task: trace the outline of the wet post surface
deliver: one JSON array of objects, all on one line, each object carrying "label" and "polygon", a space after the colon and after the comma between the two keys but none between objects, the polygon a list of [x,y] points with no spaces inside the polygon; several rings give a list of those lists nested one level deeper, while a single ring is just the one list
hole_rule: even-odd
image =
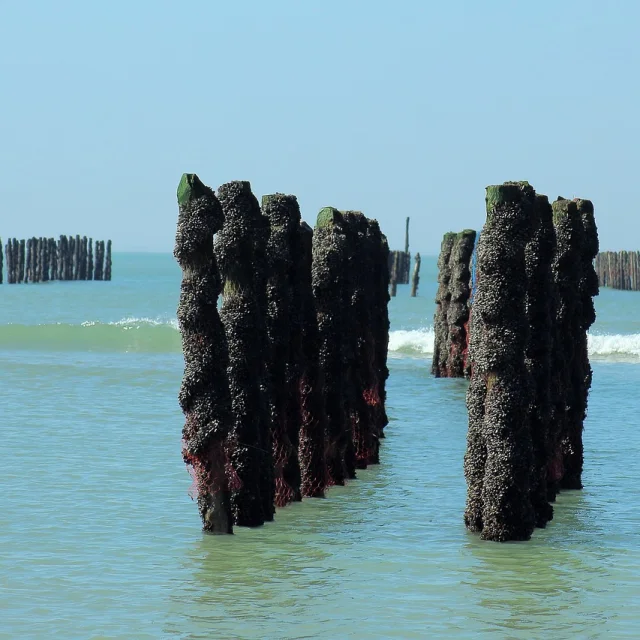
[{"label": "wet post surface", "polygon": [[108,239],[106,246],[105,264],[104,273],[104,281],[111,281],[112,275],[112,241]]},{"label": "wet post surface", "polygon": [[174,255],[182,269],[181,293],[178,311],[185,365],[184,375],[179,395],[180,405],[186,417],[183,433],[183,459],[192,469],[202,523],[205,531],[220,534],[232,534],[232,518],[229,482],[226,474],[227,458],[225,447],[232,421],[231,400],[227,379],[228,354],[225,333],[217,309],[217,302],[221,289],[221,282],[213,250],[213,236],[221,228],[223,220],[222,209],[212,190],[204,185],[195,174],[184,174],[178,187],[179,214]]},{"label": "wet post surface", "polygon": [[256,234],[260,233],[266,243],[266,238],[260,208],[248,182],[237,181],[222,185],[218,190],[218,197],[223,209],[224,223],[215,240],[215,252],[223,281],[223,301],[220,315],[225,329],[229,351],[228,379],[232,400],[233,424],[230,436],[230,454],[231,466],[239,481],[231,496],[232,509],[235,525],[257,527],[273,517],[273,464],[270,433],[269,401],[265,393],[264,355],[267,351],[265,318],[262,312],[261,293],[257,284],[256,271],[264,266],[256,262]]},{"label": "wet post surface", "polygon": [[446,319],[448,334],[447,338],[448,352],[445,370],[448,377],[465,377],[465,363],[467,348],[467,337],[469,313],[470,281],[470,262],[475,243],[476,232],[472,230],[464,230],[456,235],[449,261],[449,298]]},{"label": "wet post surface", "polygon": [[324,497],[327,480],[325,449],[327,423],[323,399],[323,377],[319,362],[319,340],[316,307],[312,286],[312,255],[313,231],[307,223],[301,221],[298,231],[298,251],[294,266],[294,286],[300,306],[300,318],[302,338],[301,360],[298,365],[299,376],[298,385],[300,421],[299,444],[299,454],[301,481],[301,492],[303,497]]},{"label": "wet post surface", "polygon": [[434,317],[434,350],[432,362],[432,372],[435,377],[446,377],[449,351],[447,315],[451,295],[449,289],[450,275],[450,258],[456,236],[454,232],[449,232],[444,235],[438,260],[438,287],[436,295],[436,309]]},{"label": "wet post surface", "polygon": [[[567,418],[567,429],[562,446],[564,474],[560,482],[561,489],[582,489],[583,454],[583,432],[587,409],[588,396],[592,380],[592,372],[587,351],[587,332],[595,321],[596,316],[593,298],[599,294],[598,278],[593,266],[593,262],[599,247],[598,233],[594,215],[594,208],[591,201],[582,199],[574,200],[581,225],[582,233],[575,234],[581,242],[579,282],[578,290],[579,304],[575,312],[581,315],[576,319],[575,348],[571,378],[572,382],[573,395]],[[633,289],[632,274],[629,273],[628,286]],[[631,265],[631,254],[627,254]]]},{"label": "wet post surface", "polygon": [[17,280],[20,284],[24,281],[25,271],[26,245],[25,240],[23,239],[19,241],[18,258],[18,276]]},{"label": "wet post surface", "polygon": [[94,266],[93,257],[93,239],[89,238],[88,242],[87,269],[87,279],[92,281],[93,277]]},{"label": "wet post surface", "polygon": [[377,448],[374,443],[374,425],[375,417],[368,400],[369,391],[374,387],[374,338],[372,330],[372,315],[375,301],[372,278],[375,248],[368,233],[369,221],[361,212],[347,211],[342,213],[348,229],[349,247],[347,266],[348,277],[345,301],[349,310],[348,314],[349,322],[345,327],[345,374],[350,382],[346,387],[347,395],[345,402],[347,417],[351,425],[351,445],[347,454],[347,466],[350,473],[355,476],[355,468],[363,469],[377,457]]},{"label": "wet post surface", "polygon": [[535,205],[535,193],[528,183],[507,183],[486,188],[487,218],[478,243],[477,266],[478,274],[472,321],[470,352],[472,371],[467,397],[469,427],[464,465],[468,489],[464,523],[471,531],[480,531],[482,539],[495,541],[528,540],[534,528],[535,516],[530,497],[530,476],[533,459],[528,417],[530,382],[525,362],[525,350],[528,339],[526,308],[527,277],[525,271],[525,247],[530,238]]},{"label": "wet post surface", "polygon": [[416,297],[418,289],[419,281],[419,276],[421,261],[420,253],[416,253],[413,273],[411,283],[411,297]]},{"label": "wet post surface", "polygon": [[271,225],[266,249],[269,268],[266,281],[267,304],[266,322],[269,345],[267,360],[272,391],[271,414],[271,427],[276,507],[283,507],[295,500],[301,499],[298,457],[298,418],[291,405],[296,400],[294,392],[296,361],[299,357],[300,334],[293,322],[293,292],[294,250],[300,222],[300,210],[295,196],[281,194],[265,195],[262,200],[262,211]]},{"label": "wet post surface", "polygon": [[555,318],[555,345],[553,355],[552,403],[553,409],[552,420],[549,437],[550,449],[548,469],[548,488],[550,500],[554,500],[560,488],[565,473],[564,458],[568,446],[572,415],[568,410],[581,395],[583,382],[577,381],[574,376],[574,362],[578,338],[581,332],[582,318],[582,299],[580,295],[580,283],[582,271],[582,256],[584,240],[584,228],[575,202],[560,198],[552,204],[556,243],[554,257],[552,263],[552,273],[557,292],[557,300]]},{"label": "wet post surface", "polygon": [[327,206],[319,212],[313,237],[312,283],[317,313],[319,337],[319,359],[324,379],[323,393],[327,422],[327,467],[331,484],[343,485],[349,476],[345,455],[351,435],[346,413],[345,400],[346,396],[345,389],[346,381],[343,366],[343,348],[347,309],[344,304],[345,292],[347,285],[347,263],[348,241],[343,215],[336,209]]},{"label": "wet post surface", "polygon": [[532,390],[529,409],[529,417],[533,451],[533,463],[530,492],[537,527],[544,527],[553,518],[553,510],[548,500],[547,466],[550,453],[549,444],[549,432],[552,415],[551,384],[552,380],[552,355],[554,344],[554,332],[553,315],[555,311],[556,297],[551,268],[555,247],[555,231],[553,226],[552,209],[547,197],[537,194],[532,219],[533,225],[531,237],[525,248],[525,264],[528,283],[527,290],[527,314],[529,326],[529,337],[525,360],[530,377]]}]

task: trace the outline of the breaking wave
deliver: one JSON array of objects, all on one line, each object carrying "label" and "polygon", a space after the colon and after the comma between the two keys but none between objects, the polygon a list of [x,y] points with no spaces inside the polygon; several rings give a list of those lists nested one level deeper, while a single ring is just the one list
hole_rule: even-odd
[{"label": "breaking wave", "polygon": [[117,352],[123,353],[132,352],[157,353],[181,351],[181,340],[176,319],[163,321],[146,318],[125,318],[119,321],[106,323],[95,321],[87,321],[80,324],[69,324],[65,323],[30,325],[14,324],[0,325],[0,349],[52,351],[72,351]]},{"label": "breaking wave", "polygon": [[[640,334],[613,334],[597,335],[589,334],[588,339],[588,346],[590,358],[596,359],[635,362],[640,362]],[[389,352],[394,353],[415,356],[429,356],[433,355],[434,332],[432,327],[413,330],[396,330],[390,332],[389,343]]]},{"label": "breaking wave", "polygon": [[[151,353],[181,353],[181,341],[177,320],[173,318],[168,320],[130,317],[113,322],[86,321],[80,324],[69,324],[63,323],[32,325],[12,324],[0,325],[0,349],[59,351],[132,352]],[[588,336],[589,353],[592,359],[634,362],[640,363],[640,334],[613,334],[595,335]],[[419,329],[390,331],[389,342],[389,354],[398,356],[429,357],[433,354],[434,332],[432,326]]]}]

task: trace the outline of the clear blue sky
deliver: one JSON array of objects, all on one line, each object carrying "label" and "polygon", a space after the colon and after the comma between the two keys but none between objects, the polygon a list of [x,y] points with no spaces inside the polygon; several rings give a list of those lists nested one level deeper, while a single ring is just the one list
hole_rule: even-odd
[{"label": "clear blue sky", "polygon": [[640,249],[640,219],[637,211],[640,140],[640,1],[609,2],[581,0],[487,1],[263,0],[173,0],[0,0],[0,236],[79,234],[113,239],[115,250],[171,251],[177,215],[175,190],[182,172],[195,172],[213,188],[232,179],[249,179],[257,196],[277,191],[298,195],[304,218],[311,222],[321,206],[358,209],[379,220],[393,248],[402,248],[405,215],[412,216],[412,249],[436,254],[444,231],[482,227],[485,185],[524,178],[548,196],[587,197],[594,201],[603,249]]}]

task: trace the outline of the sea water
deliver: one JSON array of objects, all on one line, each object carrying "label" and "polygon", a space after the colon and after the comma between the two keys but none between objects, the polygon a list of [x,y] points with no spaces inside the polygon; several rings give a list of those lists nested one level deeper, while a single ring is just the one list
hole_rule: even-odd
[{"label": "sea water", "polygon": [[189,496],[191,480],[179,454],[183,418],[176,399],[184,368],[175,316],[181,274],[171,255],[115,254],[112,282],[58,282],[0,287],[0,386],[3,398],[0,443],[0,639],[9,638],[459,638],[640,638],[640,432],[637,409],[640,384],[640,293],[603,290],[596,301],[598,319],[588,340],[594,376],[585,431],[585,490],[560,494],[553,521],[526,543],[487,543],[465,530],[462,517],[466,491],[462,468],[467,424],[464,380],[436,380],[430,374],[436,269],[435,258],[424,258],[418,298],[411,298],[405,285],[391,302],[387,429],[379,465],[358,473],[358,480],[330,489],[326,499],[307,500],[278,511],[275,522],[254,530],[237,528],[234,537],[213,537],[201,533],[197,508]]}]

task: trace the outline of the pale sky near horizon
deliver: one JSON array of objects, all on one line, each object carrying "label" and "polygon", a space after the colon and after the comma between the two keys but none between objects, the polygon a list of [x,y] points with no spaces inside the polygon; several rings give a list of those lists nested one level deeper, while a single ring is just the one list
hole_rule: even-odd
[{"label": "pale sky near horizon", "polygon": [[378,219],[393,248],[403,248],[404,216],[411,216],[411,250],[436,254],[444,231],[481,227],[484,220],[484,187],[489,184],[525,179],[548,197],[586,197],[594,201],[602,249],[640,249],[640,226],[635,208],[640,126],[640,3],[630,0],[607,3],[588,0],[507,1],[343,0],[164,1],[0,0],[0,133],[1,237],[57,236],[62,233],[114,239],[114,250],[172,251],[177,216],[176,189],[182,172],[196,172],[211,188],[233,179],[249,180],[257,196],[278,191],[298,195],[304,219],[311,223],[322,206],[359,210]]}]

